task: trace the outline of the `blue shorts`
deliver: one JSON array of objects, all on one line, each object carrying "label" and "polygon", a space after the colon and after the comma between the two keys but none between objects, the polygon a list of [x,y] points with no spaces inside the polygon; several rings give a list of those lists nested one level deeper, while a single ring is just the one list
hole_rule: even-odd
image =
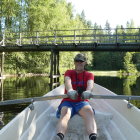
[{"label": "blue shorts", "polygon": [[[86,101],[76,102],[65,101],[61,103],[58,107],[58,109],[56,113],[56,117],[59,118],[60,118],[61,112],[61,108],[65,106],[71,109],[71,117],[73,117],[76,113],[77,115],[81,108],[82,108],[87,105],[88,105],[90,106],[89,102]],[[94,113],[94,110],[93,111]]]}]

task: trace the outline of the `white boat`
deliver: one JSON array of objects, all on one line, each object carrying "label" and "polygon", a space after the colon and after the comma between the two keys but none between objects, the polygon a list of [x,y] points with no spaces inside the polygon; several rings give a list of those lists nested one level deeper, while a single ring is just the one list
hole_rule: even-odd
[{"label": "white boat", "polygon": [[[140,140],[140,110],[134,106],[130,108],[128,108],[128,102],[125,100],[102,99],[92,99],[91,98],[90,103],[93,107],[95,109],[96,113],[95,115],[98,129],[98,140]],[[56,127],[58,119],[55,117],[55,113],[58,106],[61,101],[61,99],[56,99],[58,100],[51,100],[38,102],[34,102],[34,110],[32,110],[28,107],[20,113],[9,123],[2,129],[0,131],[0,140],[52,140],[52,139],[56,132]],[[76,115],[70,120],[67,132],[65,136],[65,140],[88,140],[88,136],[85,129],[83,121],[81,117],[77,115]],[[94,89],[94,94],[114,95],[114,93],[99,85],[95,84]],[[53,95],[59,95],[64,93],[64,85],[61,86],[53,90],[46,95],[44,96]]]}]

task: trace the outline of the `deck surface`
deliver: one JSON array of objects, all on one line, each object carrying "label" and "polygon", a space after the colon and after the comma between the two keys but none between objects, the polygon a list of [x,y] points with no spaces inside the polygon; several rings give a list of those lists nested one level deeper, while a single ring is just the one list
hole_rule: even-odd
[{"label": "deck surface", "polygon": [[[127,108],[127,103],[126,101],[95,99],[93,99],[89,101],[91,105],[95,110],[95,117],[97,124],[98,136],[97,140],[139,140],[140,138],[140,112],[135,106],[130,109]],[[0,131],[0,140],[53,140],[53,138],[56,133],[56,128],[58,120],[55,116],[55,113],[57,108],[61,101],[62,100],[58,99],[56,100],[37,102],[34,103],[34,110],[30,110],[28,107],[23,111],[7,125]],[[87,135],[84,123],[82,119],[79,115],[75,115],[70,121],[68,126],[68,130],[65,136],[65,140],[89,140],[88,135]],[[115,94],[110,91],[100,86],[95,84],[95,86],[93,94]],[[47,95],[58,95],[63,94],[64,90],[64,86],[60,86],[60,87],[48,93]]]}]

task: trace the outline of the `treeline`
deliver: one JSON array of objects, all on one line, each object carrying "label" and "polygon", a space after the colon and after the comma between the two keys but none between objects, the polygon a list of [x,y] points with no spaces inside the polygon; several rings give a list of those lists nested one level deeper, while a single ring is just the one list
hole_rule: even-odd
[{"label": "treeline", "polygon": [[[95,51],[94,56],[93,66],[95,70],[120,70],[124,71],[128,73],[132,73],[136,74],[139,70],[140,72],[140,53],[138,52],[96,52]],[[139,35],[140,31],[140,29],[132,29],[138,27],[135,27],[133,20],[130,20],[132,21],[126,23],[126,27],[125,28],[121,25],[117,25],[116,28],[118,29],[117,32],[118,35],[124,35],[119,38],[119,39],[124,42],[119,42],[122,43],[127,42],[131,42],[131,39],[139,40],[139,38],[132,37],[131,35]],[[107,21],[105,25],[105,29],[107,29],[107,32],[102,34],[112,35],[111,34],[113,35],[109,22]],[[102,28],[96,24],[94,24],[94,28],[96,27],[98,29]],[[113,40],[115,40],[115,38],[110,38]],[[106,38],[108,38],[107,36]]]},{"label": "treeline", "polygon": [[[11,1],[5,0],[1,0],[0,3],[1,8],[0,9],[0,33],[1,35],[4,31],[15,32],[30,31],[28,32],[38,31],[57,30],[64,29],[62,30],[69,29],[86,29],[90,28],[99,29],[108,28],[106,29],[111,29],[110,25],[108,21],[106,22],[105,27],[102,27],[96,23],[92,25],[91,21],[86,21],[84,11],[80,14],[74,15],[73,7],[71,3],[67,3],[66,0],[9,0]],[[5,69],[4,67],[6,73],[48,73],[50,65],[50,52],[15,52],[13,53],[6,53],[5,56]],[[89,69],[106,70],[117,70],[124,69],[128,71],[128,72],[132,70],[136,71],[140,69],[139,61],[140,53],[122,53],[106,52],[108,53],[102,52],[84,52],[88,57]],[[63,71],[66,68],[73,68],[73,58],[77,52],[60,52],[60,67]],[[133,20],[132,22],[128,22],[126,26],[129,28],[134,26]],[[117,27],[122,28],[124,27],[118,25]],[[111,34],[110,30],[108,30],[108,34]],[[120,34],[121,32],[123,30],[120,30]]]},{"label": "treeline", "polygon": [[[73,8],[71,3],[67,3],[66,0],[32,0],[34,1],[28,0],[11,0],[9,1],[5,0],[1,0],[0,5],[1,5],[0,12],[1,16],[0,21],[0,33],[1,35],[4,31],[13,32],[18,32],[27,31],[31,32],[36,31],[45,31],[49,30],[68,29],[78,29],[91,28],[91,26],[90,22],[85,20],[84,13],[80,14],[77,14],[75,17],[73,14]],[[15,52],[13,53],[5,53],[5,63],[4,67],[5,73],[47,73],[49,72],[50,62],[50,52]],[[75,54],[75,52],[71,53],[65,52],[64,54],[60,53],[60,66],[63,69],[67,67],[71,68],[72,64],[71,61],[72,61]],[[89,56],[93,56],[89,52],[85,54],[88,54]]]},{"label": "treeline", "polygon": [[95,55],[94,56],[93,69],[98,70],[120,70],[124,71],[128,73],[138,73],[136,72],[140,71],[140,53],[136,52],[97,52],[93,54]]},{"label": "treeline", "polygon": [[[138,52],[95,52],[94,55],[94,59],[93,63],[94,69],[99,70],[120,70],[124,71],[128,73],[132,73],[136,74],[139,70],[140,72],[140,63],[139,65],[140,59],[140,53]],[[119,26],[115,27],[118,29],[117,32],[118,35],[124,35],[119,38],[122,42],[119,41],[120,43],[129,42],[131,43],[131,39],[136,40],[136,41],[140,39],[135,37],[130,36],[133,35],[139,35],[139,33],[140,29],[133,29],[135,28],[133,20],[131,22],[127,22],[126,27],[125,29],[123,26]],[[110,23],[106,22],[105,28],[108,29],[106,34],[109,35],[114,34],[111,31]],[[116,39],[110,38],[114,40]]]}]

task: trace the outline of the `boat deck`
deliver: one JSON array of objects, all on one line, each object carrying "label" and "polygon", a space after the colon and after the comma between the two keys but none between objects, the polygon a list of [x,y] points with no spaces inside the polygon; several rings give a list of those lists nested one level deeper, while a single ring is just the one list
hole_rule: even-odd
[{"label": "boat deck", "polygon": [[[127,101],[117,100],[113,100],[93,99],[89,101],[91,102],[90,103],[95,110],[96,112],[95,116],[97,124],[98,130],[98,140],[139,140],[140,138],[140,110],[133,106],[132,108],[128,109],[127,106]],[[38,102],[34,103],[34,110],[32,110],[28,107],[23,111],[14,119],[0,131],[0,140],[9,140],[13,137],[13,140],[52,140],[54,135],[56,134],[56,127],[58,120],[55,116],[55,113],[58,106],[61,101],[60,99],[56,99],[58,100],[54,100]],[[84,123],[82,119],[79,115],[75,115],[70,121],[69,123],[68,130],[65,136],[65,140],[87,140],[89,139],[85,129]],[[94,94],[115,94],[110,91],[96,84],[95,83]],[[64,89],[63,85],[58,88],[53,90],[49,93],[46,95],[58,95],[63,94]]]}]

